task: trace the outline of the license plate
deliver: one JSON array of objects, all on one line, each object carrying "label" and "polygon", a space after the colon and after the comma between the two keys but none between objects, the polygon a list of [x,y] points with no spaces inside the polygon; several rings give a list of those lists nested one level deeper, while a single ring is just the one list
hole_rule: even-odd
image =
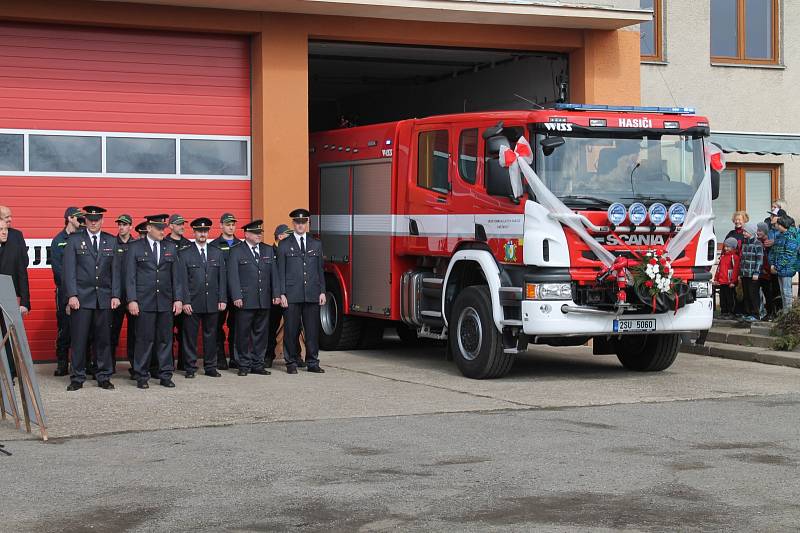
[{"label": "license plate", "polygon": [[615,319],[613,322],[613,330],[616,333],[631,332],[647,332],[656,330],[656,319]]}]

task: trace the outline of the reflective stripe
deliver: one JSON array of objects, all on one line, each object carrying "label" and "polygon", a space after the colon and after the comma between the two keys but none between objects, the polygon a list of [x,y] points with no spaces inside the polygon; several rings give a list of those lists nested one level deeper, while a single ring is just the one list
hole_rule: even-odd
[{"label": "reflective stripe", "polygon": [[[357,235],[412,236],[410,232],[410,221],[414,219],[418,232],[419,237],[452,237],[475,238],[475,223],[483,225],[487,238],[522,238],[524,230],[524,214],[484,214],[480,215],[468,214],[420,214],[398,215],[384,214],[382,215],[325,215],[312,217],[312,222],[322,235],[347,235],[351,233]],[[321,219],[318,225],[314,224]]]}]

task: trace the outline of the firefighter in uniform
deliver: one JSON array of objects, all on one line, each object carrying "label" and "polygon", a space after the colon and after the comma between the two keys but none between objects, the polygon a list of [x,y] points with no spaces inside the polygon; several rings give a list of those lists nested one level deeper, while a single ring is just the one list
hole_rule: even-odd
[{"label": "firefighter in uniform", "polygon": [[111,234],[101,231],[104,209],[96,206],[87,206],[83,208],[87,222],[87,231],[76,232],[69,237],[64,253],[64,291],[69,305],[73,360],[71,381],[66,390],[73,391],[81,389],[86,378],[86,358],[88,341],[90,337],[97,363],[96,378],[100,387],[109,390],[115,389],[110,380],[113,370],[113,355],[111,351],[111,331],[112,311],[120,305],[121,281],[115,256],[115,239]]},{"label": "firefighter in uniform", "polygon": [[[236,360],[235,349],[235,309],[232,304],[229,293],[229,299],[225,310],[221,311],[218,318],[217,347],[218,369],[223,370],[238,367]],[[210,243],[223,252],[223,259],[227,262],[230,248],[242,241],[235,236],[237,218],[231,213],[224,213],[220,218],[221,235]],[[227,326],[228,332],[227,336],[230,365],[226,361],[225,350],[226,333],[223,326]]]},{"label": "firefighter in uniform", "polygon": [[121,283],[121,305],[113,311],[112,324],[112,354],[116,356],[116,349],[119,343],[123,321],[127,320],[127,330],[126,353],[130,365],[129,372],[133,377],[133,350],[135,343],[135,329],[133,325],[133,318],[127,310],[125,294],[125,257],[129,244],[134,240],[131,234],[132,217],[128,214],[121,214],[115,219],[118,229],[115,246],[115,254],[119,267]]},{"label": "firefighter in uniform", "polygon": [[83,215],[78,207],[68,207],[64,213],[65,227],[51,241],[51,264],[56,290],[56,313],[57,327],[56,350],[57,367],[53,374],[59,377],[68,375],[69,369],[69,353],[71,341],[69,321],[69,317],[66,312],[67,299],[64,294],[63,283],[63,256],[68,237],[78,231],[80,227],[79,219]]},{"label": "firefighter in uniform", "polygon": [[265,357],[267,344],[269,316],[272,303],[278,302],[278,273],[273,248],[261,243],[263,231],[261,220],[255,220],[243,226],[245,240],[231,248],[227,263],[229,296],[237,310],[235,314],[236,320],[235,330],[236,350],[239,366],[238,376],[246,376],[250,373],[265,375],[271,374],[265,367]]},{"label": "firefighter in uniform", "polygon": [[[191,246],[192,242],[184,237],[185,227],[185,219],[179,214],[172,214],[169,219],[170,234],[168,236],[177,246],[178,252]],[[176,358],[177,362],[176,367],[180,370],[184,370],[185,360],[185,355],[182,343],[182,327],[183,313],[174,317],[173,326],[173,336],[176,341],[178,353]]]},{"label": "firefighter in uniform", "polygon": [[185,363],[185,378],[194,378],[197,368],[197,341],[199,329],[202,325],[203,345],[203,359],[205,375],[212,377],[222,377],[217,368],[217,321],[220,314],[227,307],[227,273],[222,251],[208,243],[208,234],[211,228],[212,222],[210,218],[197,218],[190,223],[194,232],[195,242],[190,246],[179,251],[179,255],[183,269],[186,299],[183,306],[182,334],[183,352],[186,358]]},{"label": "firefighter in uniform", "polygon": [[184,291],[177,247],[171,239],[165,239],[164,230],[168,214],[146,216],[148,223],[147,236],[131,243],[126,256],[126,295],[129,311],[136,317],[136,342],[134,352],[134,364],[138,388],[144,389],[149,388],[149,360],[154,353],[159,365],[158,376],[162,386],[171,388],[176,386],[173,381],[172,326],[174,316],[182,312],[182,303]]},{"label": "firefighter in uniform", "polygon": [[[279,303],[271,307],[269,324],[267,352],[265,362],[266,368],[271,368],[276,355],[275,351],[277,347],[277,333],[283,318],[283,309]],[[277,259],[278,247],[278,243],[294,233],[286,224],[280,224],[275,228],[274,237],[273,251]],[[299,361],[297,366],[305,367],[304,361]]]},{"label": "firefighter in uniform", "polygon": [[[130,315],[126,301],[126,311],[129,316],[129,330],[128,335],[133,337],[133,352],[135,353],[136,316]],[[150,375],[158,375],[158,371],[159,367],[157,358],[155,355],[155,347],[152,348],[151,353],[148,357],[150,362]],[[145,238],[148,232],[148,223],[146,220],[139,223],[135,228],[139,240]],[[137,380],[134,365],[134,361],[132,358],[129,370],[131,380]],[[126,288],[127,275],[123,280],[123,284]]]},{"label": "firefighter in uniform", "polygon": [[323,263],[322,245],[320,241],[308,235],[309,211],[305,209],[295,209],[289,215],[293,225],[293,234],[278,244],[278,260],[281,304],[284,308],[284,355],[288,374],[296,374],[300,358],[299,338],[301,323],[305,334],[307,372],[323,373],[318,356],[320,317],[320,307],[326,303],[326,293]]}]

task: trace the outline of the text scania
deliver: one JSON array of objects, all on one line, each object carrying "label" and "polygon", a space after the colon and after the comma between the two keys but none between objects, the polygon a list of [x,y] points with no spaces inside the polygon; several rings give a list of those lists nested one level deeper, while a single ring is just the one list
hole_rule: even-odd
[{"label": "text scania", "polygon": [[618,127],[639,128],[652,128],[653,124],[651,119],[644,117],[642,118],[620,118],[618,121]]},{"label": "text scania", "polygon": [[545,128],[550,131],[556,131],[569,132],[573,131],[572,124],[568,123],[553,123],[549,122],[544,124]]},{"label": "text scania", "polygon": [[638,246],[661,246],[665,245],[665,240],[663,235],[637,234],[630,234],[612,235],[610,234],[604,237],[597,237],[598,242],[606,244],[610,246],[618,246],[624,244]]}]

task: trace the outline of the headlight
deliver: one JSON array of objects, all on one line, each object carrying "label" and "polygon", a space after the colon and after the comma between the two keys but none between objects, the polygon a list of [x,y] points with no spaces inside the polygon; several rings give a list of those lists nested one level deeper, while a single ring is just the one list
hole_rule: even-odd
[{"label": "headlight", "polygon": [[526,299],[533,300],[571,300],[572,296],[571,283],[543,283],[539,284],[531,283],[526,283]]},{"label": "headlight", "polygon": [[712,296],[712,283],[709,281],[690,281],[689,285],[691,289],[695,290],[697,298],[707,298]]}]

